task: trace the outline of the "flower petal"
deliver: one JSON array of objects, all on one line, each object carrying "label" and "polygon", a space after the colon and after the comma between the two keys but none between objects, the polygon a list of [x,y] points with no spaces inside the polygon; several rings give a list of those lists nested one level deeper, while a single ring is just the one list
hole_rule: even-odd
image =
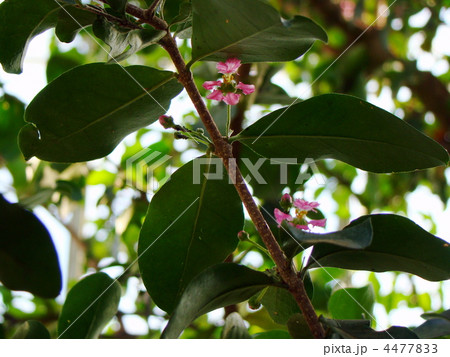
[{"label": "flower petal", "polygon": [[309,211],[313,210],[312,211],[316,212],[315,208],[317,208],[320,204],[317,202],[309,202],[301,199],[298,199],[294,200],[294,206],[300,210]]},{"label": "flower petal", "polygon": [[245,84],[241,82],[235,87],[237,88],[241,90],[242,90],[243,94],[247,95],[253,93],[255,90],[255,86],[250,84]]},{"label": "flower petal", "polygon": [[208,99],[220,101],[224,100],[224,97],[221,91],[216,89],[206,97]]},{"label": "flower petal", "polygon": [[224,98],[223,100],[226,104],[231,105],[235,105],[239,102],[240,94],[232,93],[227,93]]},{"label": "flower petal", "polygon": [[293,217],[288,214],[285,213],[276,208],[275,207],[274,213],[276,220],[278,224],[279,227],[284,220],[291,221],[293,220]]},{"label": "flower petal", "polygon": [[223,62],[219,62],[216,66],[217,69],[219,73],[228,74],[235,73],[241,65],[241,61],[239,59],[235,58],[229,58],[231,59],[227,59],[225,63]]},{"label": "flower petal", "polygon": [[318,220],[311,220],[307,223],[313,226],[320,227],[325,227],[326,223],[326,219],[322,219]]},{"label": "flower petal", "polygon": [[218,80],[216,81],[205,81],[202,86],[207,90],[212,90],[217,86],[219,86],[223,83],[222,82]]}]

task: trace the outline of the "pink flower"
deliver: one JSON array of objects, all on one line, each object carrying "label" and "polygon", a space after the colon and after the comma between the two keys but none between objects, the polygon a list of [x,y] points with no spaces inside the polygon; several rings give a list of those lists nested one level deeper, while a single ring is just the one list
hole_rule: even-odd
[{"label": "pink flower", "polygon": [[255,87],[256,86],[252,85],[245,84],[241,82],[235,87],[239,89],[243,92],[243,94],[247,95],[253,93],[255,91]]},{"label": "pink flower", "polygon": [[291,221],[293,220],[293,217],[291,215],[284,213],[278,209],[276,208],[275,207],[274,213],[276,220],[278,224],[279,227],[284,220]]},{"label": "pink flower", "polygon": [[238,82],[234,79],[234,75],[241,65],[241,61],[236,58],[231,58],[224,62],[219,62],[216,67],[219,73],[223,73],[222,80],[204,82],[202,86],[207,90],[213,91],[205,98],[219,101],[223,101],[229,105],[234,105],[238,104],[241,95],[247,95],[253,93],[255,90],[255,86]]},{"label": "pink flower", "polygon": [[[280,227],[283,221],[287,221],[292,226],[298,229],[307,231],[311,231],[311,228],[316,227],[325,227],[326,219],[312,220],[307,220],[306,218],[308,211],[318,212],[314,209],[321,205],[317,202],[309,202],[301,199],[297,199],[294,201],[295,211],[295,216],[292,216],[277,209],[274,210],[274,214],[279,227]],[[289,194],[284,194],[279,204],[292,202],[292,198]],[[288,211],[291,206],[286,204],[281,206]]]},{"label": "pink flower", "polygon": [[226,104],[231,105],[235,105],[239,102],[240,96],[240,94],[232,93],[228,93],[224,96],[223,100]]},{"label": "pink flower", "polygon": [[239,68],[241,64],[240,60],[236,58],[230,58],[223,62],[219,62],[216,66],[217,69],[219,73],[225,74],[229,74],[236,73]]},{"label": "pink flower", "polygon": [[294,202],[294,206],[300,210],[305,211],[312,211],[316,212],[315,208],[317,208],[320,204],[316,202],[310,202],[300,199],[296,199]]}]

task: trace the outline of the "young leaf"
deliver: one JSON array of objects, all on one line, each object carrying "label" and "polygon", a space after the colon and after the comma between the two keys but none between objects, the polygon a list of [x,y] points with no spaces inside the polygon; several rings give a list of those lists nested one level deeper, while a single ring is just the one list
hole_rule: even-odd
[{"label": "young leaf", "polygon": [[335,267],[356,270],[367,270],[376,272],[393,271],[402,271],[417,275],[431,281],[438,281],[450,279],[450,245],[443,240],[432,235],[407,218],[391,214],[378,214],[374,215],[363,216],[352,222],[348,227],[361,223],[366,220],[370,219],[373,227],[373,236],[371,245],[361,250],[356,249],[352,250],[327,244],[319,244],[314,247],[306,268],[320,267]]},{"label": "young leaf", "polygon": [[333,293],[328,302],[328,310],[334,319],[362,319],[364,316],[367,320],[372,318],[372,312],[375,301],[375,296],[374,291],[371,285],[360,288],[347,288],[338,290]]},{"label": "young leaf", "polygon": [[14,334],[12,338],[15,339],[50,339],[50,335],[48,331],[44,325],[38,321],[31,320],[25,322],[21,324]]},{"label": "young leaf", "polygon": [[97,15],[89,11],[75,7],[67,6],[59,12],[58,18],[55,30],[55,33],[59,40],[63,42],[69,43],[73,41],[80,30],[88,26],[93,24],[97,17]]},{"label": "young leaf", "polygon": [[9,0],[0,3],[0,62],[6,72],[18,74],[22,72],[22,66],[25,53],[28,45],[32,38],[49,29],[56,25],[58,13],[61,9],[61,5],[56,0]]},{"label": "young leaf", "polygon": [[118,282],[114,280],[104,273],[96,273],[86,277],[80,281],[69,291],[61,312],[58,323],[58,338],[97,338],[106,324],[113,318],[117,311],[121,295],[121,288]]},{"label": "young leaf", "polygon": [[165,329],[161,337],[164,338],[177,338],[186,327],[194,320],[198,317],[208,312],[221,307],[245,301],[265,287],[277,284],[272,278],[261,272],[255,271],[241,265],[230,263],[223,263],[208,268],[194,278],[187,287]]},{"label": "young leaf", "polygon": [[[139,238],[139,267],[146,288],[157,305],[162,309],[170,313],[175,307],[188,283],[199,273],[211,265],[222,262],[236,247],[238,242],[237,233],[243,228],[244,220],[242,204],[234,187],[229,182],[221,161],[217,158],[197,158],[178,169],[167,183],[156,193],[151,202]],[[209,179],[204,176],[209,175]]]},{"label": "young leaf", "polygon": [[193,27],[192,44],[193,48],[192,61],[205,60],[215,61],[224,60],[230,57],[236,57],[245,62],[277,62],[294,60],[303,54],[311,47],[315,40],[327,41],[327,35],[321,27],[308,18],[297,16],[290,20],[281,19],[277,11],[269,5],[259,0],[192,0],[193,12]]},{"label": "young leaf", "polygon": [[158,30],[152,29],[125,30],[106,20],[106,19],[99,17],[93,24],[93,33],[110,47],[109,58],[109,63],[117,63],[129,57],[138,51],[150,45],[155,43],[164,36],[167,32]]},{"label": "young leaf", "polygon": [[167,110],[171,99],[181,91],[182,87],[176,80],[172,72],[158,70],[144,66],[123,67],[113,64],[94,63],[77,67],[61,75],[43,89],[28,106],[24,118],[29,124],[23,127],[19,135],[19,145],[26,159],[36,156],[43,160],[58,162],[78,162],[96,159],[108,155],[125,136],[152,123]]},{"label": "young leaf", "polygon": [[311,245],[321,243],[326,243],[351,249],[362,249],[367,247],[371,244],[373,232],[370,219],[369,219],[361,222],[361,223],[345,227],[343,230],[329,233],[321,234],[306,232],[291,226],[291,225],[284,222],[280,230],[280,245],[290,259]]},{"label": "young leaf", "polygon": [[449,155],[443,147],[405,122],[386,111],[355,97],[339,94],[328,94],[314,97],[303,102],[275,111],[261,119],[234,138],[264,157],[273,158],[296,158],[298,163],[303,163],[306,158],[319,159],[331,158],[339,160],[364,170],[381,173],[409,171],[445,165],[449,162]]},{"label": "young leaf", "polygon": [[224,339],[247,339],[251,338],[246,327],[243,319],[236,311],[226,317],[224,326],[222,331],[221,338]]},{"label": "young leaf", "polygon": [[44,298],[54,298],[59,295],[61,288],[61,274],[57,254],[50,235],[45,227],[33,213],[16,204],[11,204],[0,195],[0,225],[1,229],[0,242],[0,282],[11,290],[23,290]]}]

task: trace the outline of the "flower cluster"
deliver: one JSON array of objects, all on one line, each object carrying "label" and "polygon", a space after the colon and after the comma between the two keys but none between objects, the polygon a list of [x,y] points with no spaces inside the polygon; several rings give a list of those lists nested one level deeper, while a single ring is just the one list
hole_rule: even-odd
[{"label": "flower cluster", "polygon": [[285,219],[289,224],[298,229],[310,231],[312,227],[324,227],[326,223],[326,219],[314,220],[306,220],[306,216],[309,211],[317,212],[316,209],[320,204],[317,202],[310,202],[300,199],[292,200],[292,197],[288,194],[283,195],[280,203],[283,208],[288,212],[292,207],[295,207],[295,216],[291,216],[289,213],[285,213],[278,209],[274,209],[274,214],[279,227]]},{"label": "flower cluster", "polygon": [[207,99],[222,101],[229,105],[236,105],[239,101],[241,94],[247,95],[253,93],[255,89],[255,85],[250,85],[235,81],[234,77],[242,62],[236,58],[231,58],[223,62],[219,62],[216,67],[219,73],[223,73],[222,80],[204,82],[203,87],[207,90],[213,90],[207,97]]}]

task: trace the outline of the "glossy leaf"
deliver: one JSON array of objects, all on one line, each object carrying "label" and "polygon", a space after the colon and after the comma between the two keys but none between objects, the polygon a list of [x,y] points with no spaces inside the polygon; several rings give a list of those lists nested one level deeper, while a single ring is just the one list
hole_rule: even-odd
[{"label": "glossy leaf", "polygon": [[313,336],[304,316],[302,314],[298,313],[294,315],[287,321],[287,325],[289,333],[292,338],[299,339],[309,339],[313,338]]},{"label": "glossy leaf", "polygon": [[49,29],[56,25],[58,13],[61,9],[60,4],[54,0],[9,0],[0,3],[0,62],[6,72],[18,74],[22,72],[22,66],[25,53],[28,45],[32,38]]},{"label": "glossy leaf", "polygon": [[348,288],[336,290],[331,296],[328,302],[328,310],[334,319],[361,319],[364,317],[371,320],[373,308],[375,301],[375,295],[372,286],[369,285],[361,288]]},{"label": "glossy leaf", "polygon": [[432,235],[407,218],[391,214],[379,214],[363,216],[352,222],[348,227],[361,223],[365,220],[370,219],[373,227],[373,237],[371,245],[362,250],[351,250],[326,244],[315,245],[307,265],[308,268],[320,266],[329,267],[336,267],[355,270],[366,270],[378,272],[391,271],[402,271],[417,275],[431,281],[438,281],[450,279],[450,245],[443,240]]},{"label": "glossy leaf", "polygon": [[177,338],[186,327],[196,318],[208,312],[218,308],[245,301],[265,287],[276,284],[272,278],[261,272],[255,271],[241,265],[230,263],[223,263],[211,267],[205,270],[194,278],[184,292],[182,297],[162,334],[162,338]]},{"label": "glossy leaf", "polygon": [[303,163],[307,157],[315,160],[329,158],[339,160],[364,170],[381,173],[408,171],[446,165],[449,160],[449,155],[443,147],[405,122],[386,111],[355,97],[339,94],[328,94],[314,97],[303,102],[272,112],[249,127],[235,138],[262,156],[270,158],[296,158],[298,162]]},{"label": "glossy leaf", "polygon": [[450,336],[450,310],[447,310],[439,314],[435,313],[422,314],[422,317],[426,319],[424,323],[417,327],[413,330],[420,338],[424,339],[428,339],[446,336]]},{"label": "glossy leaf", "polygon": [[108,0],[108,3],[111,7],[113,9],[119,13],[125,14],[125,10],[128,0]]},{"label": "glossy leaf", "polygon": [[337,338],[380,339],[417,339],[418,337],[414,332],[405,327],[393,326],[386,330],[382,331],[376,331],[370,328],[370,320],[334,320],[321,317],[322,322],[328,326],[337,336],[331,336]]},{"label": "glossy leaf", "polygon": [[[204,157],[189,162],[176,171],[168,182],[156,193],[151,202],[139,237],[139,266],[145,286],[157,305],[164,310],[170,312],[174,309],[184,290],[192,278],[209,266],[222,262],[236,247],[238,242],[237,233],[243,228],[244,220],[242,204],[233,185],[229,183],[227,175],[221,161],[216,158],[208,159]],[[209,180],[204,175],[211,175]]]},{"label": "glossy leaf", "polygon": [[67,6],[59,12],[58,18],[55,30],[55,33],[59,40],[63,42],[69,43],[73,41],[80,30],[88,26],[93,24],[97,17],[97,15],[89,11],[75,7]]},{"label": "glossy leaf", "polygon": [[297,313],[302,313],[299,307],[291,293],[287,290],[283,288],[275,287],[269,287],[262,298],[261,302],[268,312],[273,321],[279,324],[285,325],[291,316]]},{"label": "glossy leaf", "polygon": [[246,327],[243,319],[236,311],[226,317],[224,326],[222,331],[221,338],[224,339],[247,339],[251,338]]},{"label": "glossy leaf", "polygon": [[96,273],[86,277],[80,281],[70,290],[64,303],[58,323],[58,338],[97,338],[105,326],[113,317],[116,314],[121,295],[121,288],[118,282],[114,280],[104,273]]},{"label": "glossy leaf", "polygon": [[296,16],[290,20],[281,19],[279,13],[269,5],[259,0],[192,0],[193,12],[193,33],[192,37],[193,55],[193,62],[201,59],[215,61],[224,60],[230,57],[236,57],[245,62],[277,62],[294,60],[303,54],[311,47],[315,40],[327,41],[327,36],[323,29],[311,20],[301,16]]},{"label": "glossy leaf", "polygon": [[288,257],[292,258],[300,252],[311,245],[321,243],[326,243],[351,249],[362,249],[367,247],[371,244],[373,232],[370,219],[368,219],[359,224],[345,227],[343,230],[334,232],[321,234],[306,232],[291,226],[291,225],[284,222],[280,230],[282,250],[284,250]]},{"label": "glossy leaf", "polygon": [[95,63],[74,68],[58,77],[41,91],[28,106],[24,118],[29,124],[22,129],[19,136],[19,145],[26,159],[36,156],[43,160],[58,162],[78,162],[96,159],[108,155],[126,135],[152,123],[167,110],[171,99],[179,93],[182,88],[175,79],[172,72],[162,71],[143,66],[122,67],[118,65],[110,65]]},{"label": "glossy leaf", "polygon": [[57,254],[50,235],[46,228],[34,214],[17,204],[11,204],[0,195],[0,226],[2,230],[0,237],[0,282],[11,290],[23,290],[44,298],[54,298],[59,295],[61,288],[61,274]]},{"label": "glossy leaf", "polygon": [[38,321],[31,320],[25,322],[21,324],[15,332],[12,338],[17,339],[50,339],[50,335],[48,331],[44,325]]}]

